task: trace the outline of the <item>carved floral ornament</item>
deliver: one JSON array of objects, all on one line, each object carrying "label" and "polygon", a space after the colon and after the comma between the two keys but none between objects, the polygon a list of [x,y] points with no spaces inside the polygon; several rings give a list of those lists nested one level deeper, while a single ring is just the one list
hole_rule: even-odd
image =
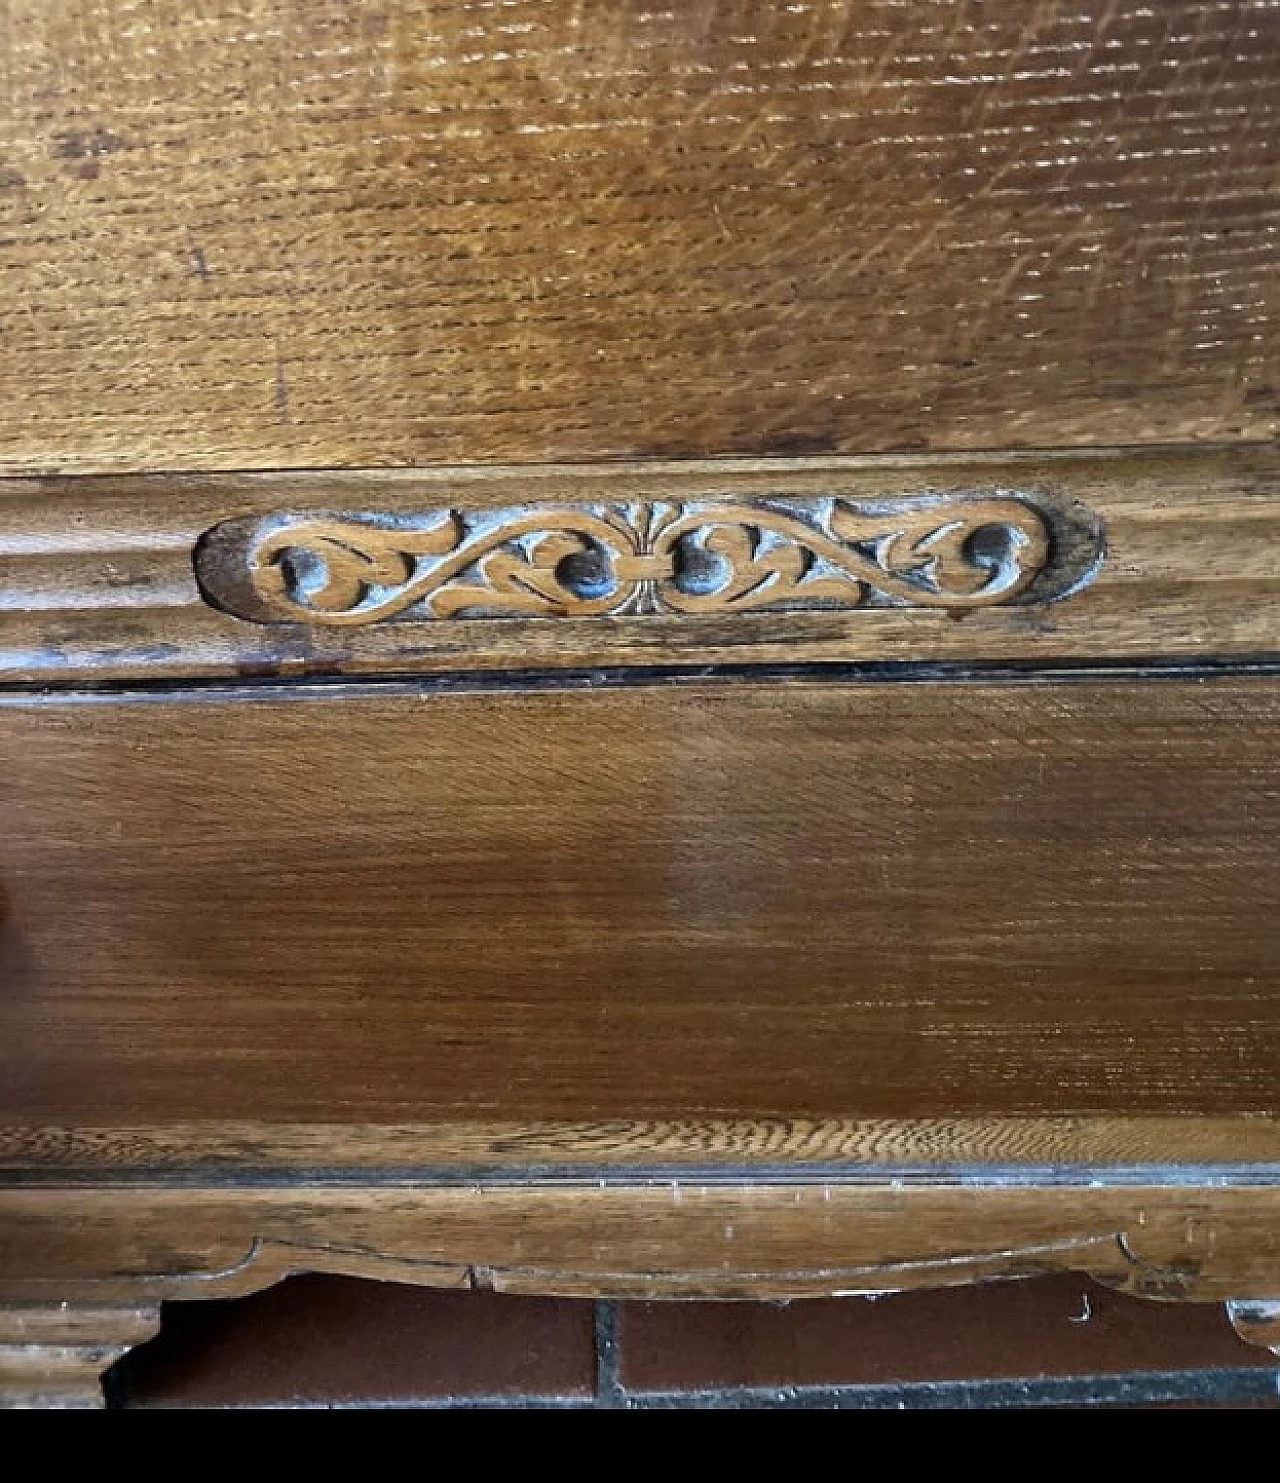
[{"label": "carved floral ornament", "polygon": [[1104,554],[1100,524],[1084,507],[1020,492],[960,492],[872,502],[833,497],[526,505],[494,510],[443,509],[420,514],[286,512],[230,519],[206,532],[195,549],[196,574],[206,600],[234,616],[253,622],[355,626],[387,621],[509,617],[544,618],[870,608],[964,609],[1051,601],[1077,589],[1092,577]]}]

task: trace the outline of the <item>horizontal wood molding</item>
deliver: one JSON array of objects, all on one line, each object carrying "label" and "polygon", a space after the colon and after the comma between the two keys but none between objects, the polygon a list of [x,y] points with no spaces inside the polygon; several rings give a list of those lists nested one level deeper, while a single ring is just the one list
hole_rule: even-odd
[{"label": "horizontal wood molding", "polygon": [[416,471],[134,476],[0,481],[0,683],[72,685],[171,679],[832,662],[1034,662],[1252,657],[1280,652],[1280,453],[1259,448],[1133,452],[433,469]]},{"label": "horizontal wood molding", "polygon": [[[1130,1293],[1165,1299],[1273,1301],[1280,1293],[1280,1188],[1148,1185],[1130,1188],[1010,1188],[988,1183],[965,1187],[771,1183],[716,1186],[681,1180],[605,1187],[588,1179],[575,1184],[448,1188],[421,1185],[400,1189],[0,1189],[0,1303],[63,1301],[95,1305],[237,1295],[261,1289],[294,1272],[318,1271],[458,1288],[477,1286],[511,1292],[648,1297],[803,1297],[935,1287],[1066,1270],[1084,1273]],[[1274,1327],[1258,1341],[1274,1342]]]},{"label": "horizontal wood molding", "polygon": [[472,1178],[476,1171],[522,1179],[554,1169],[567,1178],[581,1170],[626,1180],[628,1172],[687,1171],[692,1177],[733,1181],[748,1172],[813,1171],[817,1176],[874,1181],[890,1173],[923,1178],[972,1178],[997,1171],[1014,1182],[1147,1181],[1160,1165],[1192,1183],[1212,1166],[1225,1178],[1280,1181],[1280,1118],[1266,1117],[1134,1117],[883,1119],[732,1119],[691,1116],[678,1121],[603,1119],[594,1121],[385,1123],[180,1121],[148,1126],[0,1125],[0,1181],[121,1180],[252,1179],[371,1179],[373,1171],[393,1182],[435,1171],[435,1178]]}]

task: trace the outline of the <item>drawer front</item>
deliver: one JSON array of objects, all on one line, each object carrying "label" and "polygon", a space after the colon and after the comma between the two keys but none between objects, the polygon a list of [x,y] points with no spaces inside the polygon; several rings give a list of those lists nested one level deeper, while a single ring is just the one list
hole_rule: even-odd
[{"label": "drawer front", "polygon": [[1227,1297],[1242,1333],[1280,1341],[1280,474],[1274,172],[1279,11],[1247,0],[1116,0],[1097,15],[1062,0],[885,0],[815,5],[713,0],[663,9],[545,0],[447,4],[67,0],[19,5],[0,97],[0,259],[6,376],[0,404],[0,1396],[66,1400],[180,1296],[242,1293],[300,1268],[540,1292],[794,1296],[1071,1270],[1162,1297]]},{"label": "drawer front", "polygon": [[9,697],[0,710],[3,775],[4,998],[0,1001],[0,1087],[5,1121],[103,1125],[217,1119],[382,1123],[479,1119],[794,1118],[1249,1114],[1273,1111],[1280,1017],[1274,916],[1280,888],[1280,681],[1223,678],[1192,683],[716,683],[452,692],[429,686],[192,691],[160,696]]}]

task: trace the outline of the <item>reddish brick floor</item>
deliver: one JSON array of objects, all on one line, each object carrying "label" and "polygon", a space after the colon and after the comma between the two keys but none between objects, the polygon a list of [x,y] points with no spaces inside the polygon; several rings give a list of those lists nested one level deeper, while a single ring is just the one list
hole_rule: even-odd
[{"label": "reddish brick floor", "polygon": [[354,1279],[311,1276],[294,1278],[264,1292],[237,1301],[167,1305],[160,1337],[131,1355],[122,1368],[128,1405],[147,1407],[350,1404],[365,1401],[412,1404],[441,1399],[486,1396],[592,1396],[595,1380],[592,1303],[501,1296],[480,1292],[448,1292]]},{"label": "reddish brick floor", "polygon": [[1274,1357],[1238,1339],[1219,1304],[1168,1305],[1128,1298],[1080,1278],[1065,1276],[949,1290],[897,1294],[881,1298],[801,1301],[783,1305],[760,1303],[635,1303],[622,1305],[619,1329],[619,1376],[628,1390],[711,1389],[741,1387],[859,1385],[1041,1377],[1274,1365]]},{"label": "reddish brick floor", "polygon": [[162,1334],[118,1364],[107,1382],[111,1404],[121,1408],[425,1406],[728,1407],[994,1407],[1251,1408],[1280,1406],[1276,1358],[1237,1339],[1218,1305],[1163,1305],[1121,1296],[1080,1278],[1059,1276],[1032,1281],[884,1297],[768,1303],[602,1303],[437,1291],[341,1278],[300,1277],[245,1300],[169,1305]]}]

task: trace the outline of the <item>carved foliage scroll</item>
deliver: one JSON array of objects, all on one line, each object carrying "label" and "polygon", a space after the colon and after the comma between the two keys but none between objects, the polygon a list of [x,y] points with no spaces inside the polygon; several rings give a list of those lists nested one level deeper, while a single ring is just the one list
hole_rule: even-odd
[{"label": "carved foliage scroll", "polygon": [[206,532],[195,550],[196,575],[207,601],[249,622],[349,626],[388,621],[510,617],[543,618],[874,608],[962,609],[1051,601],[1088,582],[1102,559],[1102,530],[1088,511],[1019,492],[960,492],[876,502],[853,502],[836,497],[520,506],[494,510],[443,509],[416,515],[287,511],[228,520]]}]

